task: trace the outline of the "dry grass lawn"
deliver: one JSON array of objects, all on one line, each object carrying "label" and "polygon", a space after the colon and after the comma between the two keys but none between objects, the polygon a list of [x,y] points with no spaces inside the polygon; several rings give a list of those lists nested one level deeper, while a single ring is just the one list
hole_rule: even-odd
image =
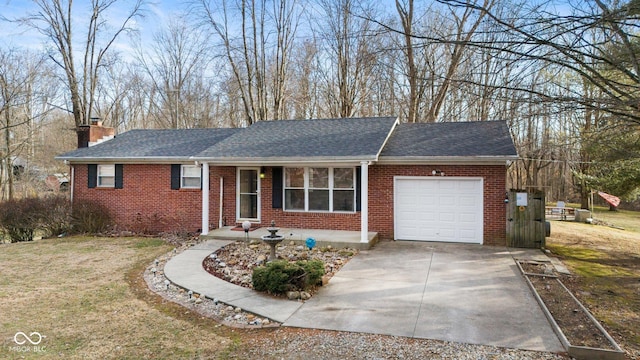
[{"label": "dry grass lawn", "polygon": [[625,229],[623,230],[606,226],[555,221],[551,223],[551,237],[547,239],[547,247],[555,254],[562,258],[574,275],[569,284],[570,288],[603,324],[620,345],[628,352],[628,358],[640,359],[640,213],[627,211],[609,212],[600,209],[596,214],[596,218]]},{"label": "dry grass lawn", "polygon": [[[215,321],[203,318],[172,303],[168,303],[148,291],[142,282],[141,271],[156,258],[172,249],[159,239],[119,238],[94,238],[72,237],[24,243],[0,245],[0,359],[26,358],[41,359],[110,359],[175,358],[217,358],[236,343],[223,327],[219,327]],[[46,337],[35,347],[28,342],[19,347],[15,342],[14,335],[19,332],[30,333],[37,332]],[[18,339],[21,343],[25,338],[18,334]],[[38,340],[36,334],[31,339]]]},{"label": "dry grass lawn", "polygon": [[[166,300],[148,290],[141,273],[154,260],[173,249],[161,240],[145,238],[109,238],[71,237],[15,244],[0,244],[0,359],[141,359],[145,358],[196,359],[233,358],[243,344],[252,343],[252,336],[266,333],[230,329]],[[640,359],[640,214],[633,212],[606,213],[606,222],[622,227],[627,230],[569,222],[552,222],[552,237],[547,239],[548,248],[562,258],[575,275],[568,284],[629,354],[629,358]],[[30,333],[37,332],[46,337],[35,347],[28,343],[18,347],[13,338],[19,332]]]}]

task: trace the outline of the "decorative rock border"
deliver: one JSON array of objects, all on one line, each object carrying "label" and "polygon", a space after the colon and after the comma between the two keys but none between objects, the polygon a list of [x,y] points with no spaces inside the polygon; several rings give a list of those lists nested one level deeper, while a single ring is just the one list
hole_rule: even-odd
[{"label": "decorative rock border", "polygon": [[260,316],[240,308],[232,306],[221,301],[195,292],[171,282],[164,274],[164,266],[172,257],[197,244],[197,242],[191,242],[180,246],[160,257],[146,267],[142,275],[148,289],[160,296],[164,299],[175,303],[195,312],[204,317],[210,318],[225,326],[233,328],[249,329],[268,328],[278,328],[282,324],[274,320]]},{"label": "decorative rock border", "polygon": [[[570,356],[578,360],[591,360],[595,359],[604,360],[625,360],[625,353],[597,320],[579,300],[571,293],[557,276],[544,274],[537,274],[525,272],[520,262],[528,263],[527,262],[539,264],[542,262],[537,261],[533,262],[522,260],[516,260],[517,265],[533,294],[563,346]],[[528,276],[542,276],[555,279],[566,292],[570,295],[573,300],[590,320],[593,324],[611,344],[611,349],[596,348],[571,344],[555,320],[531,281]]]}]

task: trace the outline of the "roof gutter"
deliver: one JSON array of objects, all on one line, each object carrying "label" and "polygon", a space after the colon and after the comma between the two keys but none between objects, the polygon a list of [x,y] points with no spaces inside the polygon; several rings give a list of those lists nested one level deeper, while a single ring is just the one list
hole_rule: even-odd
[{"label": "roof gutter", "polygon": [[464,165],[502,165],[509,161],[519,160],[517,155],[501,155],[499,156],[383,156],[378,159],[378,164],[383,165],[445,165],[449,164]]},{"label": "roof gutter", "polygon": [[70,164],[105,163],[134,164],[156,164],[179,163],[192,163],[193,159],[184,156],[180,157],[113,157],[109,158],[103,157],[66,157],[56,156],[55,160],[62,160]]},{"label": "roof gutter", "polygon": [[193,161],[206,162],[217,165],[241,166],[256,165],[269,165],[276,166],[302,164],[355,164],[364,161],[370,162],[375,161],[375,157],[371,156],[365,157],[288,157],[266,158],[217,158],[195,157],[190,158]]}]

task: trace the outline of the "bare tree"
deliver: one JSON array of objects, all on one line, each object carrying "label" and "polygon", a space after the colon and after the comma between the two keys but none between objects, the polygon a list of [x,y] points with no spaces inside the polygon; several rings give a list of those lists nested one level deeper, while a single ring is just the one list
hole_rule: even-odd
[{"label": "bare tree", "polygon": [[418,118],[419,108],[422,97],[424,93],[424,87],[425,83],[419,80],[424,77],[424,73],[419,73],[416,63],[414,46],[413,41],[414,29],[413,31],[414,19],[414,0],[405,0],[407,1],[396,0],[395,5],[399,16],[404,38],[404,53],[406,57],[407,73],[407,79],[409,86],[408,112],[407,119],[408,122],[417,122]]},{"label": "bare tree", "polygon": [[290,66],[290,62],[293,50],[295,37],[298,28],[300,16],[300,12],[297,5],[297,0],[282,1],[273,1],[273,9],[272,14],[276,35],[275,55],[273,61],[272,89],[271,91],[273,102],[272,110],[274,119],[280,119],[284,118],[285,108],[285,98],[287,95],[287,85],[289,82]]},{"label": "bare tree", "polygon": [[153,42],[151,47],[138,44],[136,60],[139,68],[147,77],[150,89],[145,93],[155,95],[148,98],[155,110],[151,115],[155,118],[159,127],[168,128],[187,128],[196,126],[195,119],[206,116],[194,109],[201,100],[210,96],[210,89],[204,85],[207,72],[212,72],[209,66],[213,63],[207,37],[205,33],[196,28],[190,28],[184,17],[178,17],[168,23],[167,27],[154,35]]},{"label": "bare tree", "polygon": [[[597,105],[599,110],[625,121],[640,122],[640,93],[636,90],[640,84],[640,54],[636,51],[640,38],[637,31],[640,19],[639,2],[635,0],[624,3],[613,1],[577,2],[569,14],[551,12],[549,3],[544,2],[522,8],[517,12],[507,15],[495,12],[487,5],[458,0],[438,0],[448,6],[464,8],[484,15],[494,24],[494,31],[511,34],[509,41],[500,43],[477,41],[477,39],[459,40],[438,39],[430,36],[422,37],[449,43],[463,42],[466,46],[490,49],[500,51],[502,56],[510,56],[515,59],[526,61],[536,61],[551,64],[578,75],[599,90],[597,98],[591,98],[577,90],[568,96],[558,97],[543,93],[533,92],[540,100],[549,101],[571,102],[583,109],[592,108]],[[525,88],[512,88],[511,91],[531,91]],[[614,77],[609,75],[615,73]]]},{"label": "bare tree", "polygon": [[[220,41],[228,66],[237,85],[248,125],[260,120],[277,119],[283,115],[286,90],[289,74],[289,65],[299,18],[299,7],[296,0],[241,0],[236,5],[224,0],[198,0],[194,8],[202,23],[212,30]],[[231,21],[238,18],[240,26]],[[271,41],[271,36],[275,36],[275,41]]]},{"label": "bare tree", "polygon": [[[373,11],[367,2],[357,2],[353,0],[320,0],[321,12],[317,17],[320,21],[318,31],[324,42],[324,74],[326,86],[324,90],[329,109],[329,115],[333,117],[353,117],[358,111],[358,107],[368,95],[369,88],[373,79],[371,75],[376,64],[376,54],[378,50],[373,48],[371,40],[373,33],[373,24],[370,20]],[[355,16],[356,13],[365,13],[361,15]]]},{"label": "bare tree", "polygon": [[[80,42],[76,42],[78,15],[73,10],[73,0],[34,0],[37,10],[22,18],[17,21],[37,30],[47,38],[53,49],[49,57],[64,71],[65,79],[65,84],[69,92],[73,116],[76,128],[84,124],[88,124],[92,114],[98,82],[99,73],[106,56],[120,35],[133,29],[129,26],[135,18],[142,15],[142,7],[145,0],[136,0],[130,11],[126,13],[122,21],[111,30],[111,25],[107,20],[110,11],[120,6],[124,2],[116,0],[91,0],[89,18],[86,24],[86,29],[79,34],[85,38]],[[82,59],[78,61],[76,56],[82,53]],[[80,49],[80,53],[76,53],[76,45]]]},{"label": "bare tree", "polygon": [[0,49],[0,130],[2,134],[0,153],[0,190],[2,199],[12,199],[14,195],[14,162],[18,156],[23,156],[26,161],[32,161],[35,143],[34,134],[42,117],[49,111],[48,101],[52,95],[52,88],[46,85],[47,80],[47,67],[43,66],[44,58],[36,54],[10,49],[4,51]]},{"label": "bare tree", "polygon": [[303,119],[317,117],[318,111],[318,84],[319,80],[318,71],[318,49],[316,41],[308,40],[297,46],[294,52],[292,63],[293,67],[292,71],[291,86],[291,98],[293,105],[292,113],[296,119]]}]

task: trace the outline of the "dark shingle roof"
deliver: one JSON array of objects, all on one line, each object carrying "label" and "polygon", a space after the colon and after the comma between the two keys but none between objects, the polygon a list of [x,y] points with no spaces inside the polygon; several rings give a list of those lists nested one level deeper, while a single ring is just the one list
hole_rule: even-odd
[{"label": "dark shingle roof", "polygon": [[509,157],[517,155],[509,130],[505,121],[480,121],[476,122],[417,123],[399,124],[380,155],[381,159],[389,157]]},{"label": "dark shingle roof", "polygon": [[395,117],[375,118],[321,119],[306,120],[262,121],[245,128],[132,130],[119,135],[113,139],[91,147],[78,149],[61,155],[57,159],[79,162],[94,161],[120,161],[207,160],[221,163],[299,161],[365,161],[378,159],[382,161],[427,161],[435,158],[454,159],[486,157],[497,160],[515,158],[517,154],[506,123],[501,121],[398,124]]},{"label": "dark shingle roof", "polygon": [[303,158],[308,159],[352,159],[375,160],[396,122],[396,117],[383,117],[378,118],[317,119],[307,120],[263,121],[255,123],[244,130],[227,138],[197,155],[198,159],[213,159],[222,161],[245,160],[249,159],[254,160],[272,161]]},{"label": "dark shingle roof", "polygon": [[137,159],[160,158],[182,158],[187,159],[197,154],[218,142],[242,130],[233,128],[215,128],[211,129],[174,129],[152,130],[132,130],[119,135],[112,139],[94,146],[78,149],[61,155],[56,158],[66,160],[99,159]]}]

